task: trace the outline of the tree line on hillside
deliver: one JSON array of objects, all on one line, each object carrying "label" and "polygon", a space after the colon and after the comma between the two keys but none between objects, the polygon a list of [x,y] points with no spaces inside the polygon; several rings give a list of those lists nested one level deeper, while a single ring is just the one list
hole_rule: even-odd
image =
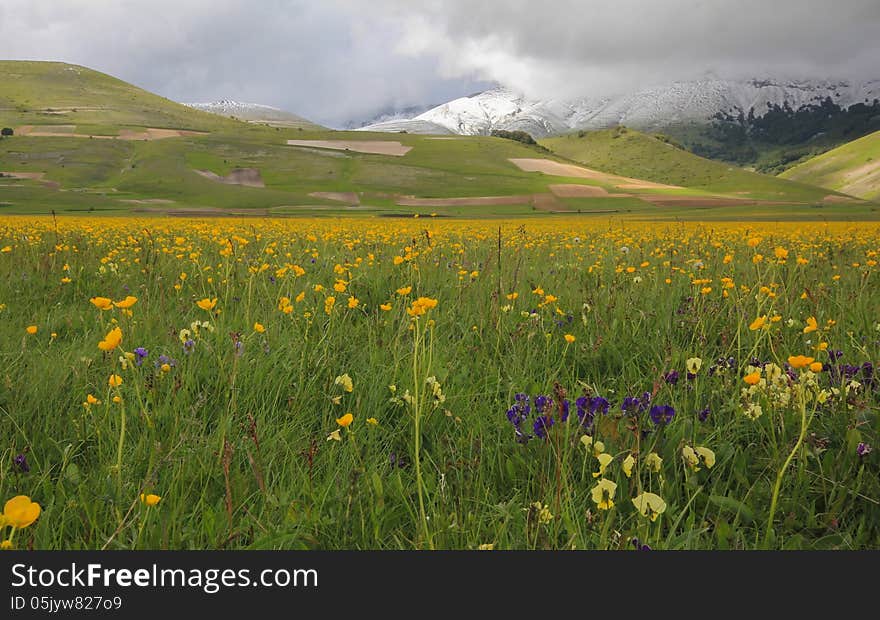
[{"label": "tree line on hillside", "polygon": [[839,106],[829,96],[820,102],[794,110],[787,102],[782,105],[768,104],[766,111],[760,115],[752,108],[746,112],[718,112],[701,137],[691,142],[690,149],[698,155],[744,165],[753,165],[761,172],[778,173],[799,161],[819,154],[842,144],[880,130],[880,100],[875,99],[870,103],[858,103],[846,108]]}]

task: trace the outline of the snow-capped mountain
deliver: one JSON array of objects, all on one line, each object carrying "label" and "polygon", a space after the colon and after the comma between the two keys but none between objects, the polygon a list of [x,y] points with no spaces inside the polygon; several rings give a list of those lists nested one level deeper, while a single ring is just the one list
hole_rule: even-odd
[{"label": "snow-capped mountain", "polygon": [[315,128],[316,124],[295,114],[270,106],[261,104],[240,102],[229,100],[222,100],[217,102],[199,103],[186,103],[182,104],[199,110],[248,122],[257,123],[262,123],[274,126],[300,128]]},{"label": "snow-capped mountain", "polygon": [[403,120],[409,120],[418,116],[425,112],[434,108],[437,104],[427,105],[388,106],[380,110],[367,120],[351,121],[345,124],[344,128],[354,130],[369,126],[398,121]]},{"label": "snow-capped mountain", "polygon": [[411,119],[366,126],[363,130],[382,131],[408,131],[412,133],[433,133],[434,127],[439,126],[453,133],[468,135],[487,135],[494,129],[523,130],[538,138],[582,129],[599,129],[622,124],[643,130],[656,130],[681,122],[706,122],[719,112],[748,115],[751,109],[758,117],[767,110],[769,104],[782,106],[786,104],[794,110],[829,98],[843,109],[860,102],[869,103],[880,98],[880,81],[752,79],[748,80],[707,79],[674,83],[615,95],[596,93],[573,99],[531,99],[506,88],[495,88],[473,96],[457,99],[427,111]]}]

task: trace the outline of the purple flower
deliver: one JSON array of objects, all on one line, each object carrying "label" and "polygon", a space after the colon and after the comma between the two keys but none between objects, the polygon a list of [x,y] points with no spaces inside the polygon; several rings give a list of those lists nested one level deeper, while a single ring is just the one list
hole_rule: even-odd
[{"label": "purple flower", "polygon": [[176,367],[177,361],[165,355],[160,355],[155,365],[158,368],[165,364],[167,364],[172,367]]},{"label": "purple flower", "polygon": [[536,409],[537,413],[545,413],[552,406],[553,402],[552,398],[548,396],[543,395],[539,395],[535,397],[534,402]]},{"label": "purple flower", "polygon": [[680,375],[677,370],[672,370],[665,375],[664,378],[667,383],[671,385],[676,385],[679,379]]},{"label": "purple flower", "polygon": [[650,408],[650,416],[655,425],[667,425],[672,420],[675,415],[675,411],[673,407],[669,405],[656,405]]},{"label": "purple flower", "polygon": [[698,413],[698,418],[700,422],[706,422],[711,412],[710,408],[711,407],[707,406]]},{"label": "purple flower", "polygon": [[638,397],[626,396],[623,400],[621,406],[621,410],[626,414],[634,414],[641,409],[640,405],[640,401]]},{"label": "purple flower", "polygon": [[599,396],[594,396],[590,401],[589,409],[592,414],[600,413],[605,416],[608,412],[610,404],[608,400],[603,397]]},{"label": "purple flower", "polygon": [[856,452],[859,457],[864,457],[872,451],[872,449],[870,445],[861,441],[856,448]]},{"label": "purple flower", "polygon": [[567,399],[563,399],[561,405],[561,422],[565,422],[568,420],[570,412],[570,401]]},{"label": "purple flower", "polygon": [[575,402],[577,411],[577,415],[581,425],[585,428],[589,428],[592,426],[594,417],[594,412],[590,410],[590,405],[591,399],[585,396],[580,396]]},{"label": "purple flower", "polygon": [[843,350],[830,350],[830,348],[827,352],[830,360],[832,363],[836,363],[840,359],[842,358],[843,354]]},{"label": "purple flower", "polygon": [[[13,461],[15,466],[17,466],[21,473],[28,473],[30,470],[30,468],[24,453],[20,453],[14,457]],[[870,450],[870,448],[867,449]]]},{"label": "purple flower", "polygon": [[145,358],[148,357],[148,350],[142,347],[138,347],[134,349],[134,353],[136,356],[136,365],[141,366]]},{"label": "purple flower", "polygon": [[631,542],[635,549],[639,551],[650,551],[652,550],[650,546],[641,543],[640,539],[634,537]]},{"label": "purple flower", "polygon": [[536,436],[542,439],[546,439],[548,429],[553,426],[554,422],[553,418],[549,416],[539,416],[535,421],[533,425],[533,429]]},{"label": "purple flower", "polygon": [[192,339],[187,339],[183,344],[184,353],[187,354],[191,353],[194,349],[195,345],[195,341]]}]

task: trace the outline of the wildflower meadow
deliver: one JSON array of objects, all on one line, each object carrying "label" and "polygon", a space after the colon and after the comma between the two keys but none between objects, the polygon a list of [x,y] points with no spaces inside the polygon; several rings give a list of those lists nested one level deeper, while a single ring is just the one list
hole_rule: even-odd
[{"label": "wildflower meadow", "polygon": [[865,549],[880,544],[880,481],[877,359],[880,352],[879,225],[872,223],[695,223],[615,221],[570,217],[494,221],[405,218],[240,219],[3,217],[0,221],[0,536],[7,549]]}]

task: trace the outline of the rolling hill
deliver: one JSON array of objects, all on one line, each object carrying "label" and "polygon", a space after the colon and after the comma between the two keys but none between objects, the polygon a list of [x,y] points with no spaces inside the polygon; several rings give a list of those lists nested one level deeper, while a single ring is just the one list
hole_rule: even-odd
[{"label": "rolling hill", "polygon": [[811,183],[823,187],[869,200],[880,201],[880,130],[808,160],[784,172],[780,176],[786,179]]},{"label": "rolling hill", "polygon": [[[648,157],[634,164],[636,152],[659,148],[653,141],[614,141],[601,162],[558,146],[558,155],[543,147],[495,137],[344,132],[302,127],[270,126],[237,120],[180,105],[106,75],[70,64],[8,61],[0,64],[6,80],[0,92],[0,126],[14,128],[15,136],[0,139],[0,213],[123,213],[187,215],[324,215],[367,214],[398,217],[419,214],[453,217],[545,215],[555,213],[575,213],[647,218],[874,218],[876,205],[830,203],[823,200],[829,191],[781,179],[744,173],[724,175],[697,158],[688,173],[676,175]],[[574,165],[578,157],[587,165]]]},{"label": "rolling hill", "polygon": [[781,185],[778,178],[747,171],[725,163],[699,157],[679,147],[662,135],[652,135],[621,127],[591,132],[580,132],[560,137],[543,139],[539,143],[558,155],[597,169],[641,178],[654,182],[678,185],[711,192],[737,194],[743,192],[750,197],[771,200],[784,195],[787,200],[810,200],[816,198],[816,188],[810,185],[789,183]]}]

